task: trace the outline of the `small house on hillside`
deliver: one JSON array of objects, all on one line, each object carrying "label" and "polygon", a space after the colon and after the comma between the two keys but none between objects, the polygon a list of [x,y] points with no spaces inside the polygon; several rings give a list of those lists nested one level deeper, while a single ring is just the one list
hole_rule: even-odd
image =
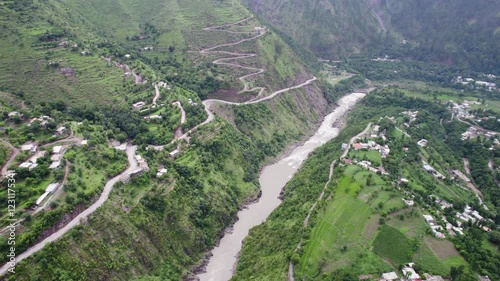
[{"label": "small house on hillside", "polygon": [[397,272],[390,272],[382,274],[382,280],[385,281],[389,281],[398,280],[399,278],[397,274],[395,273]]},{"label": "small house on hillside", "polygon": [[136,110],[140,109],[146,105],[145,102],[140,101],[142,102],[138,102],[134,104],[133,105],[133,109],[137,109]]},{"label": "small house on hillside", "polygon": [[67,128],[63,126],[58,128],[57,128],[56,132],[56,136],[60,136],[64,134],[65,132],[66,134]]},{"label": "small house on hillside", "polygon": [[175,150],[169,153],[169,156],[173,158],[175,157],[180,153],[179,150],[175,149]]}]

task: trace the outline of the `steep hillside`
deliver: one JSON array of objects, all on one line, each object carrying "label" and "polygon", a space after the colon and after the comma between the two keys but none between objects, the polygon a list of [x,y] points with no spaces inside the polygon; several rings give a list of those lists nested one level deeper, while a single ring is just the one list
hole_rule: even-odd
[{"label": "steep hillside", "polygon": [[[249,8],[322,58],[329,59],[339,59],[357,53],[382,53],[397,56],[401,58],[405,56],[416,59],[451,64],[465,64],[481,71],[498,73],[500,68],[498,64],[500,54],[497,47],[500,42],[500,8],[497,1],[486,0],[476,1],[438,1],[426,0],[422,1],[408,0],[403,1],[381,0],[371,0],[351,1],[339,0],[291,1],[270,1],[244,0]],[[407,43],[401,44],[405,39]]]},{"label": "steep hillside", "polygon": [[[88,145],[81,148],[70,146],[66,156],[69,178],[60,197],[55,197],[45,210],[34,213],[31,208],[45,184],[65,174],[59,169],[39,175],[26,171],[16,179],[20,190],[25,190],[19,212],[23,220],[17,234],[16,250],[20,253],[50,235],[98,199],[104,185],[125,166],[124,154],[109,147],[109,140],[128,141],[138,145],[137,153],[148,162],[150,170],[124,184],[119,183],[113,188],[109,199],[83,222],[54,243],[18,264],[15,275],[0,277],[9,280],[93,280],[97,275],[99,280],[179,280],[191,274],[233,220],[238,209],[246,201],[255,199],[259,192],[257,177],[261,166],[284,150],[287,146],[311,133],[331,107],[337,92],[330,94],[318,83],[303,84],[314,76],[277,33],[265,28],[237,1],[177,1],[173,0],[123,1],[26,0],[1,2],[0,10],[2,23],[6,30],[0,43],[5,47],[0,50],[3,119],[1,125],[9,128],[1,137],[17,147],[29,140],[42,141],[40,135],[50,139],[50,134],[44,130],[25,138],[31,127],[25,118],[10,120],[6,113],[22,108],[27,117],[47,115],[57,117],[53,125],[67,124],[78,138],[88,139]],[[210,97],[237,101],[260,98],[299,84],[305,85],[258,104],[237,106],[212,105],[216,118],[193,132],[190,141],[179,139],[178,143],[168,144],[177,132],[184,133],[207,118],[200,98]],[[161,88],[153,100],[155,82],[166,81],[170,87]],[[147,102],[146,111],[132,110],[132,104],[141,101]],[[22,152],[14,167],[29,157]],[[156,176],[160,167],[168,170],[165,176]],[[163,144],[164,151],[153,151],[153,145]],[[175,149],[181,150],[176,158],[168,154]],[[153,114],[161,115],[159,120],[146,120]],[[185,124],[181,112],[173,103],[179,105],[186,116]],[[7,245],[4,234],[0,239],[3,248]],[[112,155],[121,156],[112,166]],[[97,147],[104,153],[96,155]]]},{"label": "steep hillside", "polygon": [[[149,82],[132,90],[131,72],[140,76],[143,81],[155,82],[164,80],[194,91],[202,98],[221,90],[234,96],[242,87],[239,77],[253,72],[246,69],[213,65],[212,60],[223,58],[223,54],[199,53],[204,49],[250,37],[259,31],[260,23],[252,18],[247,9],[236,0],[214,1],[169,1],[150,0],[146,2],[128,0],[104,1],[100,0],[82,1],[67,0],[59,1],[24,0],[20,1],[2,1],[0,7],[2,34],[0,53],[0,90],[16,94],[33,103],[61,100],[73,106],[87,103],[114,104],[121,102],[123,98],[139,91],[153,91]],[[228,48],[218,48],[217,51],[232,51],[238,53],[256,53],[255,57],[240,60],[248,66],[266,69],[266,75],[259,75],[259,82],[254,82],[270,91],[310,75],[302,63],[293,59],[295,53],[277,35],[270,31],[260,38]],[[233,32],[204,29],[211,26],[238,22],[243,19],[249,19],[233,28]],[[258,93],[249,91],[250,96]]]}]

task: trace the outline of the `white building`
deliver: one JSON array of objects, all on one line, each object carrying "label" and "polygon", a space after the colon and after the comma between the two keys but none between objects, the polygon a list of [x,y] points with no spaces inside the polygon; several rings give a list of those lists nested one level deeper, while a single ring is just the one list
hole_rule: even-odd
[{"label": "white building", "polygon": [[390,272],[388,273],[383,273],[382,276],[382,280],[385,281],[389,281],[398,280],[399,278],[397,274],[395,273],[397,272]]},{"label": "white building", "polygon": [[423,147],[427,146],[428,142],[426,139],[421,139],[421,140],[417,142],[417,145],[421,146],[419,147]]},{"label": "white building", "polygon": [[171,157],[175,157],[180,153],[179,150],[175,149],[175,150],[169,153],[170,158]]},{"label": "white building", "polygon": [[53,153],[56,154],[60,154],[63,150],[63,146],[54,146],[53,149]]},{"label": "white building", "polygon": [[38,205],[39,206],[43,201],[50,193],[48,192],[46,192],[40,196],[36,201],[36,205]]},{"label": "white building", "polygon": [[421,279],[420,275],[416,273],[414,269],[411,267],[406,267],[402,269],[403,276],[409,276],[407,277],[411,280],[414,280]]},{"label": "white building", "polygon": [[59,188],[60,184],[58,183],[53,183],[51,184],[47,187],[45,191],[51,194],[52,194]]},{"label": "white building", "polygon": [[165,168],[161,168],[160,170],[159,168],[157,175],[156,173],[157,178],[159,178],[163,176],[163,175],[167,173],[168,170]]},{"label": "white building", "polygon": [[140,109],[146,105],[145,102],[144,102],[140,101],[142,102],[138,102],[134,104],[133,103],[133,108],[136,109]]},{"label": "white building", "polygon": [[56,161],[54,162],[50,165],[49,169],[55,169],[59,167],[61,163],[60,161]]}]

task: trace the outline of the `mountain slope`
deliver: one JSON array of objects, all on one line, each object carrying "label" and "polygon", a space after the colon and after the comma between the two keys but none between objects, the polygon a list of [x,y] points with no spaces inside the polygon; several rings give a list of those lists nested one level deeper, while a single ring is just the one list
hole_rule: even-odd
[{"label": "mountain slope", "polygon": [[[440,1],[425,0],[421,1],[411,0],[400,1],[388,0],[371,0],[349,1],[344,0],[284,1],[243,0],[249,8],[322,58],[337,59],[357,53],[371,53],[382,50],[386,53],[428,61],[469,65],[477,70],[498,73],[500,69],[499,62],[500,52],[497,47],[500,42],[500,7],[497,1],[488,0],[474,1],[454,1],[450,0]],[[405,45],[400,44],[404,38],[410,43]],[[389,52],[396,47],[399,52]]]},{"label": "mountain slope", "polygon": [[[81,225],[68,232],[59,240],[19,263],[15,276],[2,276],[8,280],[91,280],[98,276],[100,280],[179,280],[189,275],[233,220],[238,209],[245,201],[254,199],[258,194],[257,175],[262,164],[278,154],[288,145],[311,133],[331,106],[318,82],[286,93],[259,104],[238,107],[213,105],[218,117],[210,124],[203,126],[192,135],[191,144],[170,145],[160,152],[150,150],[151,136],[147,133],[132,136],[125,134],[111,124],[102,124],[88,116],[108,114],[116,118],[119,124],[149,128],[148,132],[172,134],[172,124],[156,125],[146,121],[134,111],[135,119],[127,119],[112,112],[101,112],[100,107],[84,107],[90,104],[112,104],[107,108],[129,113],[132,104],[141,100],[150,103],[153,92],[152,82],[166,81],[172,85],[172,92],[162,88],[159,102],[168,104],[160,114],[178,112],[178,108],[168,105],[178,98],[187,112],[186,130],[202,121],[190,117],[200,111],[205,114],[196,93],[201,97],[214,96],[238,100],[252,98],[258,94],[257,90],[244,94],[237,94],[244,88],[264,88],[262,97],[313,78],[307,68],[276,32],[268,31],[259,38],[234,45],[262,26],[238,1],[122,1],[28,0],[23,1],[3,1],[0,7],[1,17],[8,30],[1,42],[10,48],[0,50],[2,67],[6,61],[17,76],[9,74],[9,67],[0,68],[0,80],[6,92],[14,93],[26,100],[27,110],[32,110],[44,102],[63,101],[74,113],[51,111],[50,115],[58,115],[59,119],[83,121],[76,133],[83,130],[92,145],[96,138],[107,149],[110,138],[140,144],[137,153],[147,160],[150,170],[125,185],[119,184],[113,188],[109,199]],[[19,252],[36,243],[65,223],[58,219],[74,209],[61,211],[55,203],[51,208],[30,217],[31,224],[23,222],[16,248]],[[147,83],[134,83],[132,75],[128,80],[117,64],[128,65],[129,71],[135,70]],[[77,150],[71,148],[66,160],[73,164],[84,154],[89,154],[87,149]],[[228,59],[233,65],[216,65],[212,62],[222,58],[237,57],[234,53],[252,54],[241,58]],[[207,30],[211,26],[236,22],[247,18],[246,23],[217,28],[231,32]],[[87,182],[89,176],[70,169],[70,177]],[[245,87],[239,78],[253,73],[252,67],[266,71],[248,78]],[[61,75],[62,67],[72,67],[75,77]],[[155,177],[159,167],[168,168],[168,174],[162,178]],[[182,151],[176,159],[171,159],[169,152],[177,148]],[[77,192],[74,187],[64,189],[68,199]],[[42,67],[32,74],[28,69],[38,61]],[[86,198],[79,207],[83,209],[96,198]],[[92,184],[93,189],[100,190],[106,179]],[[19,62],[17,66],[8,52],[15,53]],[[222,53],[201,52],[225,44],[215,49]],[[100,127],[94,136],[85,133]],[[58,62],[57,67],[48,67],[49,62]],[[188,98],[198,104],[188,106]],[[68,40],[69,46],[58,46]],[[140,50],[147,46],[154,50]],[[78,44],[77,51],[70,46]],[[26,182],[26,188],[34,188]]]}]

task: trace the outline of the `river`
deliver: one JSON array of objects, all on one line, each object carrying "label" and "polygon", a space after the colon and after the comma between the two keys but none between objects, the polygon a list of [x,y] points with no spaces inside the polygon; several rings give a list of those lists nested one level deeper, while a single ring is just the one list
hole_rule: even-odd
[{"label": "river", "polygon": [[237,257],[242,247],[242,241],[248,234],[251,228],[260,224],[280,205],[281,201],[278,197],[282,189],[300,167],[304,161],[312,151],[329,141],[338,135],[341,128],[333,127],[333,124],[344,116],[365,94],[359,93],[353,93],[344,97],[338,101],[338,106],[328,115],[324,119],[321,125],[313,136],[302,145],[296,148],[286,157],[274,164],[265,167],[260,176],[259,180],[262,191],[260,199],[243,210],[239,211],[237,215],[239,219],[234,225],[231,232],[226,233],[217,247],[212,250],[212,256],[207,264],[205,273],[199,274],[198,277],[201,281],[227,281],[232,277],[237,263]]}]

